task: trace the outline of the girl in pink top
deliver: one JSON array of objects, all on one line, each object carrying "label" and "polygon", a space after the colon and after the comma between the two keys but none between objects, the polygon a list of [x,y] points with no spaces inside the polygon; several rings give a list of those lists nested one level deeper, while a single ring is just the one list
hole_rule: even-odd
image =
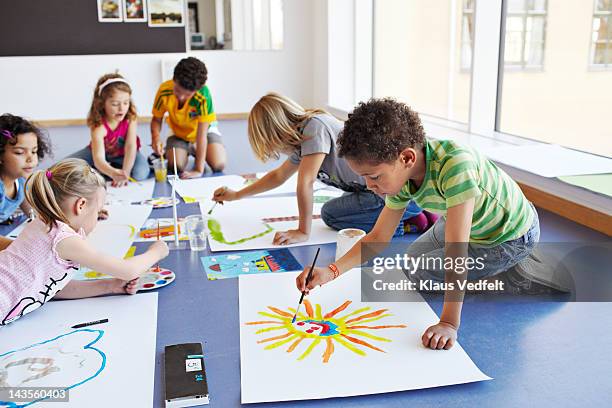
[{"label": "girl in pink top", "polygon": [[70,156],[83,159],[102,173],[112,179],[112,185],[117,186],[126,186],[130,178],[138,180],[144,180],[149,176],[150,170],[146,158],[139,152],[140,146],[140,140],[136,134],[137,126],[137,118],[136,109],[131,99],[132,89],[126,80],[120,74],[105,74],[97,82],[87,120],[91,133],[91,141],[90,145]]},{"label": "girl in pink top", "polygon": [[[45,171],[36,171],[27,182],[26,198],[39,217],[29,223],[15,241],[0,239],[0,325],[6,324],[40,307],[53,297],[67,299],[122,293],[133,294],[137,291],[136,281],[139,276],[168,254],[167,245],[162,241],[157,241],[143,254],[127,259],[112,258],[101,253],[84,239],[96,226],[98,215],[105,201],[106,190],[103,178],[84,161],[79,159],[65,159]],[[93,281],[70,281],[74,273],[81,265],[111,275],[116,279]]]}]

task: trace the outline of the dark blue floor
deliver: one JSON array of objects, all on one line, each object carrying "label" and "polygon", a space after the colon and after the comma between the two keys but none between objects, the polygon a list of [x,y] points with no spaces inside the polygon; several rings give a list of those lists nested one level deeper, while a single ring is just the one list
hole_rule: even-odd
[{"label": "dark blue floor", "polygon": [[[548,407],[567,406],[611,406],[612,395],[612,304],[605,303],[523,302],[519,303],[465,302],[459,340],[466,351],[482,371],[495,379],[485,382],[422,390],[357,397],[267,404],[271,406],[301,407],[312,406],[373,407],[490,406],[503,407],[532,406]],[[240,405],[239,326],[238,317],[238,279],[208,281],[198,258],[209,253],[192,253],[187,250],[173,252],[160,264],[176,272],[177,278],[173,284],[159,291],[159,298],[155,387],[155,407],[162,407],[164,399],[163,352],[165,345],[186,342],[203,342],[205,349],[205,361],[211,397],[211,406],[232,407]],[[609,238],[540,209],[542,241],[609,240]],[[300,247],[290,249],[302,264],[309,264],[316,247]],[[323,245],[318,263],[325,264],[333,260],[335,244]],[[183,216],[200,212],[197,204],[180,204],[179,215]],[[153,210],[153,217],[171,217],[171,209]],[[170,195],[168,185],[157,185],[155,195]],[[431,305],[438,314],[441,308],[440,301],[431,301]],[[138,253],[147,245],[137,243]],[[293,373],[277,373],[281,376]],[[605,273],[612,273],[612,267]]]}]

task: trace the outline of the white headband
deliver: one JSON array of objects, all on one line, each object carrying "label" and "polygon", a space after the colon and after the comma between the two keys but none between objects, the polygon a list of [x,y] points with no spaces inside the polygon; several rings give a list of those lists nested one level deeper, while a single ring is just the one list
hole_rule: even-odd
[{"label": "white headband", "polygon": [[128,85],[129,87],[129,84],[125,79],[121,78],[110,78],[108,79],[98,87],[98,96],[100,96],[102,91],[107,85],[118,82],[122,82]]}]

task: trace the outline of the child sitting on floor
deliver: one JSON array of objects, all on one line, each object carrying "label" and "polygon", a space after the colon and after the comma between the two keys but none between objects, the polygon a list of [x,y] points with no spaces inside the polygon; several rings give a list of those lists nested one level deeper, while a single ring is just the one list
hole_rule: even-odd
[{"label": "child sitting on floor", "polygon": [[140,141],[136,133],[137,129],[137,116],[135,106],[131,99],[132,89],[126,80],[120,74],[106,74],[99,79],[96,85],[87,121],[91,134],[91,141],[89,145],[71,156],[85,160],[103,174],[112,179],[112,186],[119,187],[127,185],[130,178],[140,181],[148,178],[150,171],[146,158],[139,152],[140,146]]},{"label": "child sitting on floor", "polygon": [[2,180],[0,184],[0,222],[8,221],[19,206],[25,214],[29,215],[30,207],[24,199],[26,178],[31,175],[37,166],[40,159],[50,152],[48,141],[42,131],[30,122],[20,117],[9,114],[2,114],[0,118],[0,176]]}]

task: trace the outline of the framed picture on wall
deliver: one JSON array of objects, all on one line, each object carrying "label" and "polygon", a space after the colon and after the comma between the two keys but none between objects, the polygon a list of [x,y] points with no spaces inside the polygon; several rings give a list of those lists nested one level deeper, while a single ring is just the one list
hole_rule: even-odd
[{"label": "framed picture on wall", "polygon": [[121,0],[97,0],[98,22],[123,22],[122,13],[122,7]]},{"label": "framed picture on wall", "polygon": [[148,0],[148,25],[151,27],[180,27],[185,26],[185,4],[184,0]]},{"label": "framed picture on wall", "polygon": [[147,13],[146,0],[123,0],[123,13],[125,22],[147,22]]}]

